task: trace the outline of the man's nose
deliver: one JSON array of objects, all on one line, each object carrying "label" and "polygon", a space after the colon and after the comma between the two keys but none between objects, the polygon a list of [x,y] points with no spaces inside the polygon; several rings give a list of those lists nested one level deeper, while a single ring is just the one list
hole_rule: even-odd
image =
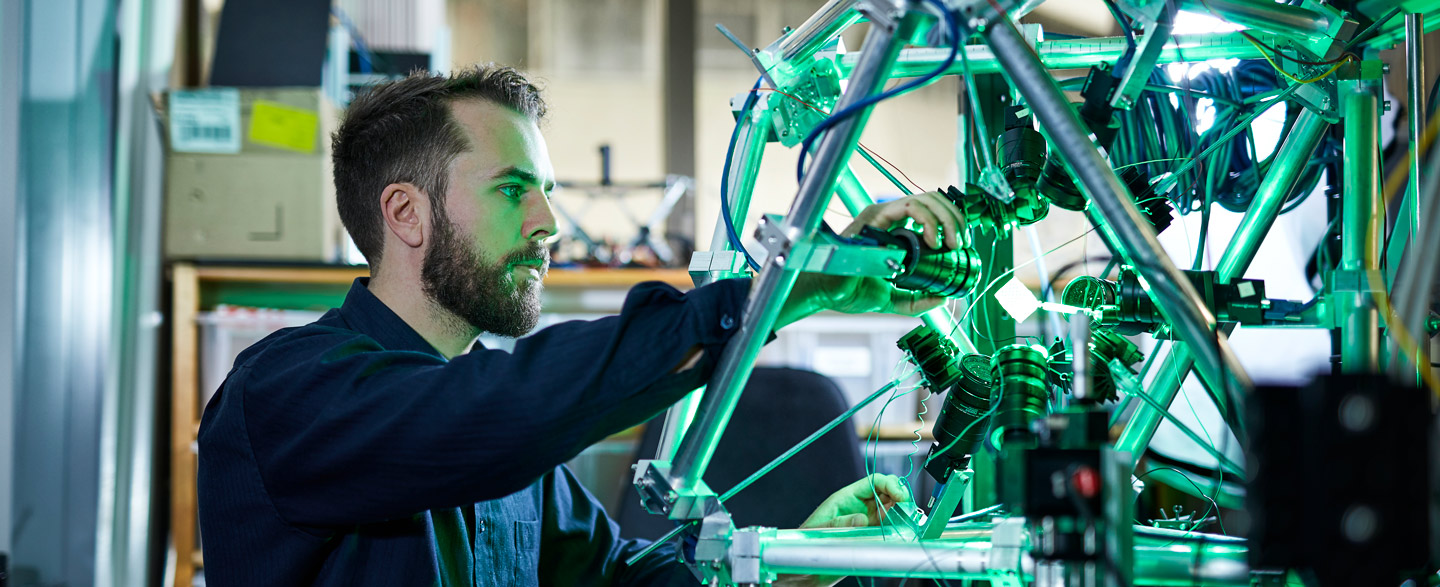
[{"label": "man's nose", "polygon": [[525,231],[526,238],[532,240],[543,240],[557,234],[556,218],[548,197],[541,194],[532,198],[527,211]]}]

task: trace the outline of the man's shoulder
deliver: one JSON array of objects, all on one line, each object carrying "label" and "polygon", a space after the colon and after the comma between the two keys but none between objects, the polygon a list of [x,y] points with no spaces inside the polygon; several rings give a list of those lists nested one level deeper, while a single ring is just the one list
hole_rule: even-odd
[{"label": "man's shoulder", "polygon": [[234,366],[236,372],[243,370],[254,371],[258,369],[268,371],[280,366],[291,366],[311,361],[318,361],[338,347],[348,348],[356,351],[371,350],[382,350],[379,344],[366,334],[348,328],[333,310],[318,320],[302,326],[282,328],[270,334],[248,347],[237,356]]}]

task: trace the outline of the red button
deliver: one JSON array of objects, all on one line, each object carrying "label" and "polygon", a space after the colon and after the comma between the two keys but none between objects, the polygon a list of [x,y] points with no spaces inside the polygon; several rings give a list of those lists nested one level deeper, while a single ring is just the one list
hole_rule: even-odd
[{"label": "red button", "polygon": [[1086,466],[1080,466],[1074,470],[1071,476],[1071,482],[1073,486],[1082,498],[1089,499],[1093,498],[1099,495],[1101,482],[1098,474],[1093,468]]}]

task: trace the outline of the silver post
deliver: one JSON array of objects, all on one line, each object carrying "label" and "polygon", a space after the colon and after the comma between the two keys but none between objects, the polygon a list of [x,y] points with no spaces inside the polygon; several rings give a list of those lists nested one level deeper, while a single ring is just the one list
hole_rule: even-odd
[{"label": "silver post", "polygon": [[1101,232],[1109,233],[1126,258],[1134,264],[1163,315],[1173,324],[1178,335],[1189,343],[1198,360],[1201,375],[1213,388],[1224,389],[1228,402],[1238,407],[1244,394],[1253,388],[1253,384],[1231,349],[1225,336],[1216,329],[1216,322],[1191,284],[1163,252],[1153,230],[1133,203],[1127,189],[1096,148],[1054,80],[1045,71],[1038,58],[1011,23],[1004,21],[991,24],[984,37],[1002,65],[1007,76],[1024,97],[1046,131],[1051,142],[1075,175],[1102,221],[1097,227]]},{"label": "silver post", "polygon": [[1384,214],[1380,209],[1379,112],[1379,99],[1376,84],[1365,81],[1341,81],[1340,89],[1345,125],[1343,174],[1345,191],[1341,220],[1342,250],[1335,291],[1337,320],[1341,329],[1341,363],[1343,371],[1349,373],[1374,373],[1378,368],[1378,319],[1366,272],[1378,269],[1379,249],[1384,234],[1383,223],[1372,227],[1377,214]]},{"label": "silver post", "polygon": [[[671,487],[692,488],[698,486],[751,372],[756,357],[796,279],[798,271],[786,267],[783,252],[771,256],[753,287],[737,332],[722,354],[701,403],[696,422],[688,429],[677,452],[670,475]],[[816,232],[830,196],[834,193],[837,177],[846,164],[872,107],[865,107],[855,114],[836,124],[821,138],[816,153],[780,230],[792,243]],[[865,40],[862,60],[851,76],[847,90],[837,103],[835,111],[839,112],[880,91],[886,78],[885,74],[916,22],[915,16],[907,16],[891,26],[873,22]]]},{"label": "silver post", "polygon": [[1422,208],[1420,204],[1421,162],[1423,155],[1419,147],[1422,136],[1427,126],[1428,105],[1426,101],[1425,88],[1426,80],[1424,64],[1425,55],[1424,42],[1424,15],[1419,13],[1412,13],[1405,16],[1407,75],[1411,150],[1410,163],[1410,207],[1411,221],[1410,232],[1412,236],[1419,232],[1419,222],[1422,217]]}]

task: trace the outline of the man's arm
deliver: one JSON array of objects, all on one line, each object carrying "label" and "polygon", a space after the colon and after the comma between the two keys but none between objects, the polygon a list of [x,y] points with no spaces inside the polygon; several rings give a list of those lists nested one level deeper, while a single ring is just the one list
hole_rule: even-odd
[{"label": "man's arm", "polygon": [[513,353],[480,349],[447,362],[423,353],[386,351],[368,338],[345,331],[317,335],[323,343],[305,339],[276,343],[235,372],[223,393],[233,396],[205,417],[244,418],[245,446],[213,444],[202,427],[201,449],[252,451],[267,492],[282,517],[294,524],[327,527],[374,522],[505,496],[525,487],[590,444],[650,418],[703,382],[708,366],[673,374],[688,348],[701,346],[706,357],[717,356],[732,332],[748,285],[743,281],[717,283],[685,294],[663,285],[641,285],[631,292],[619,317],[557,325],[518,342]]}]

